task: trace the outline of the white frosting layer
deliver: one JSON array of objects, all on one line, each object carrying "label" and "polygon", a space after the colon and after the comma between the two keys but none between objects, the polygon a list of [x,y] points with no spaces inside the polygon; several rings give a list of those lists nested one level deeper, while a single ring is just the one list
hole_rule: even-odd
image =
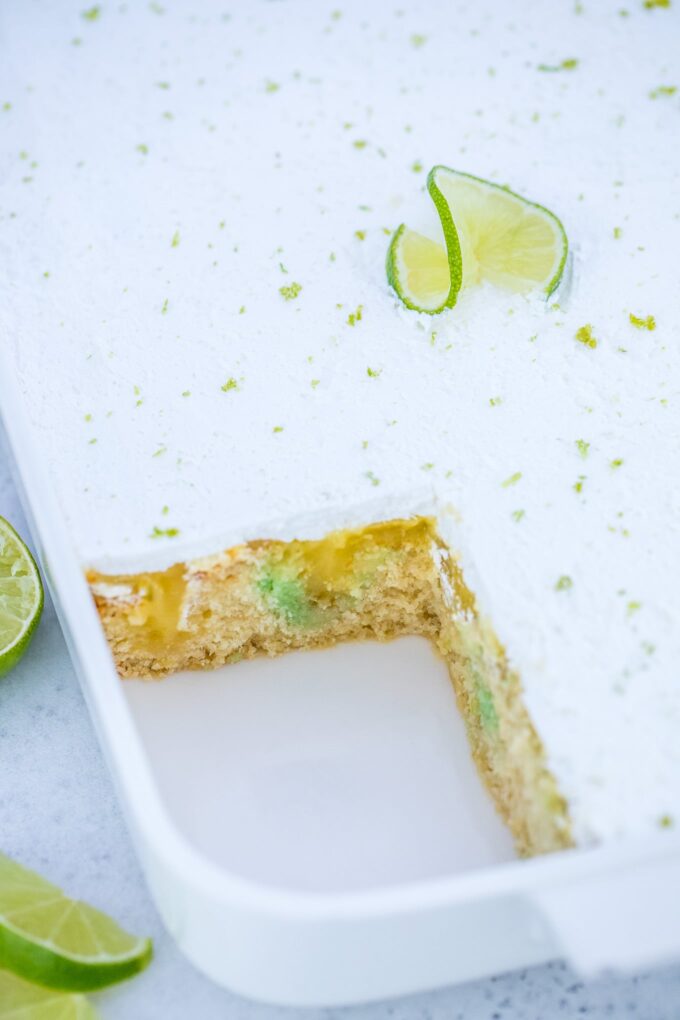
[{"label": "white frosting layer", "polygon": [[[316,536],[329,529],[438,506],[444,532],[463,556],[469,581],[523,678],[527,701],[583,841],[648,828],[680,812],[679,556],[680,526],[680,194],[677,165],[679,96],[652,91],[679,84],[677,9],[646,9],[636,0],[623,17],[620,1],[572,6],[524,2],[373,4],[341,0],[337,10],[312,3],[102,3],[99,18],[82,18],[82,2],[26,3],[4,7],[0,69],[0,322],[84,564],[111,571],[163,565],[252,537]],[[504,183],[553,209],[564,222],[574,253],[573,282],[559,309],[485,288],[462,294],[457,308],[434,319],[404,310],[387,287],[383,268],[388,235],[403,218],[415,227],[431,218],[424,171],[438,161]],[[591,322],[597,348],[577,343],[575,331]],[[657,318],[654,332],[630,325],[630,313]],[[290,301],[278,290],[295,282],[303,289]],[[576,57],[573,69],[540,70]]]}]

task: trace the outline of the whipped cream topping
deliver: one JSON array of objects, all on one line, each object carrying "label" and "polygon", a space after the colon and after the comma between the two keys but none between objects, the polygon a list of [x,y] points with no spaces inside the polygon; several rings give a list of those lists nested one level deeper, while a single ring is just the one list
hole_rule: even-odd
[{"label": "whipped cream topping", "polygon": [[[676,153],[680,119],[679,10],[610,3],[564,5],[471,3],[226,3],[42,4],[28,1],[3,9],[0,72],[0,325],[2,341],[42,444],[83,566],[113,572],[159,567],[253,538],[317,537],[327,530],[437,508],[444,535],[463,558],[467,578],[523,680],[527,704],[570,807],[577,839],[585,842],[680,823],[680,591],[678,580],[680,529],[680,192]],[[437,230],[424,175],[438,162],[508,185],[560,216],[571,244],[570,278],[549,303],[484,287],[462,292],[457,307],[435,318],[404,310],[386,284],[384,261],[390,233],[401,223]],[[575,339],[588,323],[597,346]]]}]

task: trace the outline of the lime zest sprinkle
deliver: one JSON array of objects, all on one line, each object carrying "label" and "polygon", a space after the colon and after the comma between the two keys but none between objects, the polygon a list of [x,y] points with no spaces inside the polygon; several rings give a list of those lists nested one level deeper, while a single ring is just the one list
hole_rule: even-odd
[{"label": "lime zest sprinkle", "polygon": [[174,233],[171,240],[171,247],[174,248],[178,247],[180,243],[180,233],[178,229]]},{"label": "lime zest sprinkle", "polygon": [[642,603],[636,600],[632,600],[627,603],[627,615],[631,616],[642,608]]},{"label": "lime zest sprinkle", "polygon": [[622,458],[616,458],[610,462],[610,466],[614,471],[622,466],[624,462]]},{"label": "lime zest sprinkle", "polygon": [[423,34],[419,33],[413,33],[410,37],[410,42],[413,47],[417,49],[422,47],[427,41],[427,36]]},{"label": "lime zest sprinkle", "polygon": [[596,348],[598,341],[593,335],[592,329],[592,325],[587,324],[576,330],[575,338],[578,342],[592,349]]},{"label": "lime zest sprinkle", "polygon": [[368,377],[373,378],[379,378],[382,373],[383,369],[372,369],[371,367],[367,367],[367,373]]},{"label": "lime zest sprinkle", "polygon": [[672,828],[674,825],[674,821],[673,817],[669,814],[665,814],[660,817],[658,821],[659,827],[666,829]]},{"label": "lime zest sprinkle", "polygon": [[169,299],[165,297],[163,304],[161,308],[161,314],[166,314],[168,310],[169,303]]},{"label": "lime zest sprinkle", "polygon": [[613,235],[614,239],[620,239],[622,235],[622,231],[621,227],[617,226],[613,228]]},{"label": "lime zest sprinkle", "polygon": [[221,387],[221,391],[224,392],[237,391],[241,388],[238,382],[233,376],[227,379],[225,383]]},{"label": "lime zest sprinkle", "polygon": [[575,442],[580,455],[584,460],[588,455],[589,450],[590,446],[590,443],[582,439],[577,439]]},{"label": "lime zest sprinkle", "polygon": [[366,236],[366,231],[364,230],[355,230],[354,235],[357,239],[361,241],[365,240]]},{"label": "lime zest sprinkle", "polygon": [[503,488],[507,488],[516,484],[522,477],[522,472],[518,471],[511,475],[501,483]]},{"label": "lime zest sprinkle", "polygon": [[525,509],[517,509],[512,512],[512,516],[515,522],[519,523],[525,515]]},{"label": "lime zest sprinkle", "polygon": [[284,427],[282,426],[274,426],[272,430],[274,434],[280,433],[284,431]]},{"label": "lime zest sprinkle", "polygon": [[81,16],[85,21],[93,22],[99,19],[101,14],[101,7],[97,5],[92,6],[92,7],[81,12]]},{"label": "lime zest sprinkle", "polygon": [[356,324],[356,323],[362,320],[363,305],[358,305],[356,312],[349,314],[347,320],[347,324],[353,328]]},{"label": "lime zest sprinkle", "polygon": [[573,488],[576,493],[580,494],[583,489],[583,484],[588,477],[584,475],[579,475],[577,482],[574,483]]},{"label": "lime zest sprinkle", "polygon": [[568,71],[576,69],[579,63],[578,59],[574,58],[567,58],[562,60],[559,64],[554,65],[542,64],[537,65],[537,70],[541,72],[559,72],[564,70]]},{"label": "lime zest sprinkle", "polygon": [[153,539],[162,538],[172,538],[177,537],[180,533],[179,529],[172,527],[162,529],[155,525],[149,537]]},{"label": "lime zest sprinkle", "polygon": [[656,323],[653,315],[648,315],[645,317],[639,317],[629,312],[629,322],[635,327],[639,329],[645,329],[652,331],[656,329]]},{"label": "lime zest sprinkle", "polygon": [[567,575],[561,575],[558,579],[555,585],[555,591],[565,591],[571,589],[573,586],[573,582],[571,578]]},{"label": "lime zest sprinkle", "polygon": [[280,287],[279,292],[286,301],[294,300],[300,293],[302,289],[302,285],[298,282],[294,282],[289,285]]},{"label": "lime zest sprinkle", "polygon": [[141,143],[136,146],[136,151],[137,151],[144,155],[148,154],[149,150],[147,144]]},{"label": "lime zest sprinkle", "polygon": [[372,471],[365,472],[365,477],[369,479],[369,480],[373,486],[378,486],[380,483],[380,481]]},{"label": "lime zest sprinkle", "polygon": [[644,0],[643,5],[645,9],[650,10],[657,8],[662,9],[669,9],[671,6],[671,0]]},{"label": "lime zest sprinkle", "polygon": [[268,80],[265,85],[265,92],[269,94],[276,93],[280,89],[280,85],[274,81]]},{"label": "lime zest sprinkle", "polygon": [[649,98],[654,100],[660,97],[665,96],[670,97],[676,94],[677,90],[677,86],[661,85],[649,92]]},{"label": "lime zest sprinkle", "polygon": [[416,173],[420,173],[423,169],[423,163],[419,160],[415,160],[411,166],[411,170]]},{"label": "lime zest sprinkle", "polygon": [[489,398],[489,405],[492,407],[499,406],[502,402],[502,398],[499,396]]},{"label": "lime zest sprinkle", "polygon": [[358,139],[352,142],[354,148],[358,150],[363,150],[368,144],[366,140]]}]

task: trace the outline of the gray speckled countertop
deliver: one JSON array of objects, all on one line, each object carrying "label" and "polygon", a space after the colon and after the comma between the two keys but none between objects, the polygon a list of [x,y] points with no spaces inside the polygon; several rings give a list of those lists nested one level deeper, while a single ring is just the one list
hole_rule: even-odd
[{"label": "gray speckled countertop", "polygon": [[[3,850],[80,896],[115,914],[126,927],[154,937],[156,957],[148,971],[136,980],[95,997],[104,1020],[183,1020],[189,1013],[204,1020],[231,1018],[254,1020],[292,1015],[290,1010],[277,1010],[248,1003],[213,985],[185,961],[164,931],[143,882],[52,607],[48,603],[40,629],[25,660],[0,685],[0,830]],[[657,972],[584,985],[565,965],[555,964],[390,1003],[345,1010],[307,1011],[300,1015],[328,1018],[344,1013],[355,1020],[546,1020],[553,1017],[633,1017],[648,1020],[676,1020],[680,1015],[680,965]],[[27,529],[9,473],[7,456],[0,447],[0,512],[25,535]]]}]

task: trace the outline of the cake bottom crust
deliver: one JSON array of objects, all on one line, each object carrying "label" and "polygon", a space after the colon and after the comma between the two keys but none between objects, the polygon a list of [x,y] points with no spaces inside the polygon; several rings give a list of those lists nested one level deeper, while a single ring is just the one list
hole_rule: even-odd
[{"label": "cake bottom crust", "polygon": [[547,766],[544,749],[524,706],[520,678],[509,666],[503,649],[489,622],[481,616],[453,553],[440,541],[434,519],[424,517],[386,522],[334,533],[318,541],[261,541],[244,544],[211,557],[175,565],[165,572],[121,576],[87,575],[120,676],[157,679],[180,670],[209,669],[260,655],[275,656],[290,650],[320,648],[346,641],[369,639],[385,641],[404,635],[422,635],[430,640],[447,663],[477,769],[523,856],[572,846],[567,804]]}]

